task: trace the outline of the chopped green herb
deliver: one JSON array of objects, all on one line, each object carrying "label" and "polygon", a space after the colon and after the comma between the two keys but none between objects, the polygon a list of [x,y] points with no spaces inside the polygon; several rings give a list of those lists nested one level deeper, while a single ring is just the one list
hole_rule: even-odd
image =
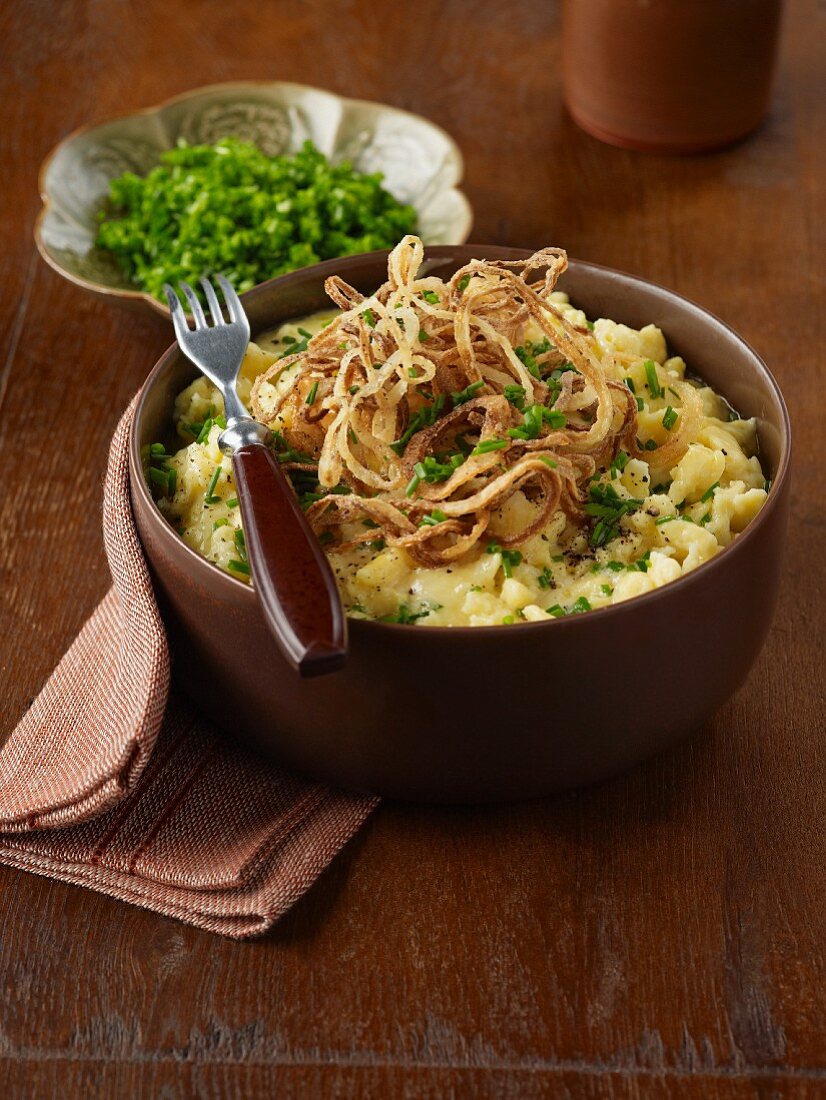
[{"label": "chopped green herb", "polygon": [[365,309],[361,315],[367,325],[372,328],[376,326],[376,317],[374,312],[371,308]]},{"label": "chopped green herb", "polygon": [[625,376],[624,380],[628,388],[632,393],[636,393],[635,385],[633,379],[629,376]]},{"label": "chopped green herb", "polygon": [[513,625],[516,621],[516,617],[512,614],[508,614],[501,619],[502,625]]},{"label": "chopped green herb", "polygon": [[494,542],[487,546],[486,551],[489,554],[501,554],[503,571],[506,578],[511,578],[513,567],[520,564],[523,560],[523,556],[521,552],[517,550],[510,550],[502,548],[499,544]]},{"label": "chopped green herb", "polygon": [[488,439],[480,442],[475,446],[471,452],[472,456],[480,455],[503,449],[508,447],[508,441],[503,439]]},{"label": "chopped green herb", "polygon": [[602,592],[606,597],[610,597],[613,593],[614,589],[608,584],[604,584],[600,586]]},{"label": "chopped green herb", "polygon": [[580,596],[569,609],[569,614],[577,614],[592,610],[591,604],[585,596]]},{"label": "chopped green herb", "polygon": [[509,384],[504,387],[503,394],[507,400],[519,410],[523,412],[526,395],[526,392],[523,386],[516,384]]},{"label": "chopped green herb", "polygon": [[457,286],[460,293],[464,293],[468,286],[471,278],[471,274],[466,274],[459,280]]},{"label": "chopped green herb", "polygon": [[428,332],[422,328],[420,328],[418,335],[419,342],[426,342],[429,338]]},{"label": "chopped green herb", "polygon": [[545,567],[537,576],[537,582],[540,588],[545,589],[552,587],[554,582],[553,572],[551,571],[549,567]]},{"label": "chopped green herb", "polygon": [[483,379],[472,383],[462,390],[451,393],[451,399],[454,407],[457,407],[473,399],[484,384]]},{"label": "chopped green herb", "polygon": [[250,573],[250,567],[248,563],[244,561],[233,559],[228,560],[228,568],[234,572],[248,576]]},{"label": "chopped green herb", "polygon": [[313,384],[310,390],[307,395],[305,403],[310,406],[314,404],[317,395],[319,384],[317,379]]},{"label": "chopped green herb", "polygon": [[656,399],[662,396],[664,392],[660,384],[656,368],[656,364],[651,360],[645,360],[644,367],[647,379],[648,387],[652,397]]},{"label": "chopped green herb", "polygon": [[222,468],[220,465],[215,467],[206,491],[205,500],[206,504],[211,504],[219,502],[221,498],[214,493],[219,478],[221,473]]},{"label": "chopped green herb", "polygon": [[535,456],[549,467],[553,469],[557,468],[558,464],[555,460],[546,455],[539,454]]},{"label": "chopped green herb", "polygon": [[354,395],[359,392],[361,386],[354,384],[349,387],[349,394]]},{"label": "chopped green herb", "polygon": [[567,615],[567,611],[559,604],[556,604],[551,607],[547,609],[547,614],[556,617],[562,617]]},{"label": "chopped green herb", "polygon": [[434,291],[427,290],[423,292],[422,296],[424,300],[430,304],[438,305],[440,300],[438,294]]},{"label": "chopped green herb", "polygon": [[717,488],[719,488],[720,482],[718,481],[710,486],[702,495],[699,501],[704,503],[710,500],[713,496]]},{"label": "chopped green herb", "polygon": [[602,485],[591,485],[589,500],[585,507],[585,512],[589,515],[596,517],[598,521],[591,532],[590,545],[596,548],[603,546],[618,536],[620,532],[619,524],[622,518],[643,506],[644,501],[640,499],[621,497],[610,483]]},{"label": "chopped green herb", "polygon": [[406,604],[401,604],[394,614],[381,617],[378,621],[389,623],[393,623],[405,625],[410,625],[415,624],[418,620],[428,616],[432,612],[440,609],[442,605],[436,604],[422,604],[420,610],[416,611],[411,610]]},{"label": "chopped green herb", "polygon": [[438,509],[434,509],[431,513],[422,517],[419,526],[435,526],[447,520],[448,518],[444,512]]},{"label": "chopped green herb", "polygon": [[664,413],[662,422],[663,426],[666,430],[671,431],[676,423],[678,418],[677,412],[669,405]]},{"label": "chopped green herb", "polygon": [[766,479],[764,482],[764,490],[767,494],[770,490],[772,485],[772,479]]},{"label": "chopped green herb", "polygon": [[233,497],[227,499],[225,503],[228,508],[232,509],[238,506],[239,502],[237,497]]},{"label": "chopped green herb", "polygon": [[612,479],[617,477],[625,468],[631,456],[625,451],[620,451],[615,457],[611,463],[610,468],[610,475]]},{"label": "chopped green herb", "polygon": [[433,425],[444,409],[445,401],[445,395],[439,394],[431,404],[425,405],[412,416],[405,431],[400,438],[390,445],[397,455],[402,456],[409,441],[414,434],[423,428]]},{"label": "chopped green herb", "polygon": [[676,515],[667,515],[661,516],[655,520],[655,525],[660,526],[672,521],[679,519],[680,517]]},{"label": "chopped green herb", "polygon": [[243,530],[239,528],[234,531],[234,541],[240,557],[245,560],[247,559],[245,538]]},{"label": "chopped green herb", "polygon": [[538,438],[540,434],[544,423],[548,423],[552,429],[564,427],[567,422],[565,414],[559,411],[550,409],[540,404],[533,404],[524,409],[522,426],[507,429],[507,433],[511,438],[527,440]]},{"label": "chopped green herb", "polygon": [[213,524],[213,530],[217,530],[220,528],[228,525],[228,519],[224,517],[217,519]]}]

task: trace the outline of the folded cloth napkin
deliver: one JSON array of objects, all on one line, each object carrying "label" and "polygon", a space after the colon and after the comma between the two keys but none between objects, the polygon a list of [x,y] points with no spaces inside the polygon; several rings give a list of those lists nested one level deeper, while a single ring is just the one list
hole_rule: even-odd
[{"label": "folded cloth napkin", "polygon": [[368,816],[378,800],[333,790],[281,771],[217,735],[170,686],[170,660],[165,633],[134,524],[129,500],[128,439],[135,401],[122,418],[112,441],[104,492],[104,539],[113,585],[0,751],[0,862],[96,890],[222,934],[242,939],[265,931],[302,895]]}]

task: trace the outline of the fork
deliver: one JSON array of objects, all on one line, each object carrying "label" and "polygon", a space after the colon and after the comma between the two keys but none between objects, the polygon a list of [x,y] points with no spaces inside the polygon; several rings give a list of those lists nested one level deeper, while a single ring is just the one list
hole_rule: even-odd
[{"label": "fork", "polygon": [[273,434],[265,425],[253,419],[238,396],[236,382],[250,338],[250,324],[234,288],[224,276],[217,275],[230,320],[224,318],[215,290],[207,278],[200,281],[210,309],[212,324],[208,323],[198,298],[188,283],[180,282],[195,325],[190,329],[179,297],[168,283],[164,286],[178,343],[183,352],[218,389],[223,397],[227,424],[218,441],[222,453],[230,456],[242,517],[248,559],[256,595],[266,620],[285,658],[304,677],[332,672],[343,665],[347,652],[346,622],[336,582],[324,552],[308,524],[295,495],[269,445]]}]

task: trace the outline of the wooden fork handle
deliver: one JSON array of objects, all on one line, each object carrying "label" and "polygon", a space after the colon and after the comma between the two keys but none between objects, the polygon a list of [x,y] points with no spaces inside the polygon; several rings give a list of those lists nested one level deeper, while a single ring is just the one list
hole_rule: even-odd
[{"label": "wooden fork handle", "polygon": [[347,655],[347,633],[346,620],[337,585],[327,558],[309,526],[293,491],[271,450],[261,443],[249,443],[232,452],[233,469],[242,516],[249,564],[258,599],[268,623],[285,657],[302,675],[308,677],[332,672],[342,667]]}]

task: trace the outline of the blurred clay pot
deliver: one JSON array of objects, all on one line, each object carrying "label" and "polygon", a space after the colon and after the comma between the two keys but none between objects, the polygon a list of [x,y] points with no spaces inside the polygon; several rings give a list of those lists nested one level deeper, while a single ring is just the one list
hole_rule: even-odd
[{"label": "blurred clay pot", "polygon": [[563,88],[567,108],[580,127],[602,141],[637,150],[670,153],[700,153],[729,145],[748,135],[762,120],[768,108],[776,59],[782,0],[565,0],[563,19]]}]

